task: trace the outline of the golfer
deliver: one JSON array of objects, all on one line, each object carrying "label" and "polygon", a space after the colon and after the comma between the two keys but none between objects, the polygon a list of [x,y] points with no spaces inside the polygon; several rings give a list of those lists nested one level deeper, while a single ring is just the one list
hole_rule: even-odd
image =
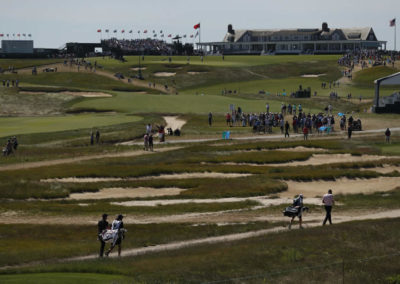
[{"label": "golfer", "polygon": [[105,229],[106,231],[108,227],[107,217],[109,216],[107,214],[103,214],[102,217],[102,221],[101,219],[98,223],[98,239],[100,242],[101,243],[100,248],[99,257],[103,257],[104,250],[105,246],[105,243],[102,238],[101,235]]},{"label": "golfer", "polygon": [[324,205],[326,213],[326,216],[323,222],[323,226],[325,226],[325,225],[328,220],[331,226],[332,224],[331,215],[332,207],[334,204],[334,199],[331,188],[329,189],[327,194],[324,195],[322,201]]}]

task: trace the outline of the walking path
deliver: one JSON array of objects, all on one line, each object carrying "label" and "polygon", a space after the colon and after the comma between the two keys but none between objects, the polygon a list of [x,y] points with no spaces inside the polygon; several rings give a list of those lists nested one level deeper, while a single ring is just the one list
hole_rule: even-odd
[{"label": "walking path", "polygon": [[[181,249],[201,245],[214,244],[237,241],[272,234],[288,231],[287,226],[279,226],[273,228],[248,232],[231,234],[221,236],[209,237],[201,239],[195,239],[164,244],[140,248],[127,249],[122,252],[122,257],[128,257],[148,254]],[[334,223],[337,224],[354,221],[373,220],[388,218],[400,218],[400,209],[395,210],[374,212],[364,215],[354,216],[344,215],[334,216]],[[60,263],[78,261],[94,260],[98,258],[98,254],[93,254],[91,255],[54,260],[52,260],[52,263]],[[323,216],[319,216],[315,218],[307,220],[310,222],[302,224],[306,229],[321,226]],[[28,267],[36,265],[45,264],[47,261],[38,261],[21,265],[7,266],[0,267],[0,270],[4,270],[16,268]],[[113,258],[117,257],[116,253],[109,255]],[[292,228],[297,229],[298,227],[294,225]],[[288,221],[289,217],[284,220]]]}]

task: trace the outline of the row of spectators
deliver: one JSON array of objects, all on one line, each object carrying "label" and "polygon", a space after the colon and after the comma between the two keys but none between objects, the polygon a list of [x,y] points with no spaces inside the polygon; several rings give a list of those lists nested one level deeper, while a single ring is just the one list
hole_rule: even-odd
[{"label": "row of spectators", "polygon": [[102,40],[103,49],[113,50],[117,49],[127,53],[142,53],[140,52],[162,55],[169,55],[172,51],[171,47],[163,40],[155,39],[147,38],[149,39],[122,39],[110,38],[112,39]]}]

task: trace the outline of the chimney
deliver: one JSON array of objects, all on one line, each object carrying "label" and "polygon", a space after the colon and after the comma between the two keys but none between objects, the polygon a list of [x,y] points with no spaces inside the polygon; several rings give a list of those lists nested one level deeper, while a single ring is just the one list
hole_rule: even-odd
[{"label": "chimney", "polygon": [[328,32],[331,30],[328,28],[328,24],[325,22],[323,22],[322,25],[322,31],[324,32]]}]

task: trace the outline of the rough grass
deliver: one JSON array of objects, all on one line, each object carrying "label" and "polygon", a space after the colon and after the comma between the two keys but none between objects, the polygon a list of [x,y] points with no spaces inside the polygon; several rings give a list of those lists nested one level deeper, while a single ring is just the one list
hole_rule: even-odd
[{"label": "rough grass", "polygon": [[103,76],[92,73],[88,73],[84,72],[80,73],[76,72],[69,72],[41,73],[39,72],[37,76],[17,74],[0,74],[0,81],[5,80],[13,80],[18,79],[23,87],[26,85],[35,87],[51,86],[67,88],[74,88],[82,90],[115,90],[122,89],[133,92],[144,91],[148,89],[134,86],[135,85],[128,84]]},{"label": "rough grass", "polygon": [[51,284],[55,282],[61,284],[65,283],[67,284],[71,283],[82,284],[114,283],[131,283],[132,279],[128,277],[113,274],[89,273],[41,273],[39,274],[26,274],[8,275],[4,275],[0,276],[0,281],[3,283],[25,283],[27,282],[32,283]]},{"label": "rough grass", "polygon": [[[383,283],[387,278],[398,274],[398,260],[399,248],[398,239],[400,235],[398,228],[400,219],[387,219],[340,224],[330,227],[324,227],[273,234],[234,242],[210,244],[178,250],[125,258],[120,260],[92,261],[56,264],[19,269],[25,272],[49,272],[56,271],[93,272],[104,271],[133,277],[136,282],[168,282],[179,283],[217,281],[239,281],[249,283],[272,282],[296,282],[300,278],[302,282],[313,282],[317,279],[334,279],[342,282],[343,270],[346,283]],[[158,267],[157,273],[154,273],[154,267]]]},{"label": "rough grass", "polygon": [[[91,225],[25,225],[0,226],[0,233],[2,241],[0,244],[0,266],[21,264],[39,260],[51,263],[58,258],[64,258],[98,253],[99,243],[96,239],[97,237],[97,227],[95,223]],[[125,224],[125,228],[128,230],[123,245],[123,249],[144,247],[184,240],[208,237],[268,228],[274,225],[267,222],[257,222],[246,224],[235,224],[223,226],[219,226],[214,224],[203,224],[199,226],[194,226],[191,224],[175,224],[171,223],[159,224]]]}]

